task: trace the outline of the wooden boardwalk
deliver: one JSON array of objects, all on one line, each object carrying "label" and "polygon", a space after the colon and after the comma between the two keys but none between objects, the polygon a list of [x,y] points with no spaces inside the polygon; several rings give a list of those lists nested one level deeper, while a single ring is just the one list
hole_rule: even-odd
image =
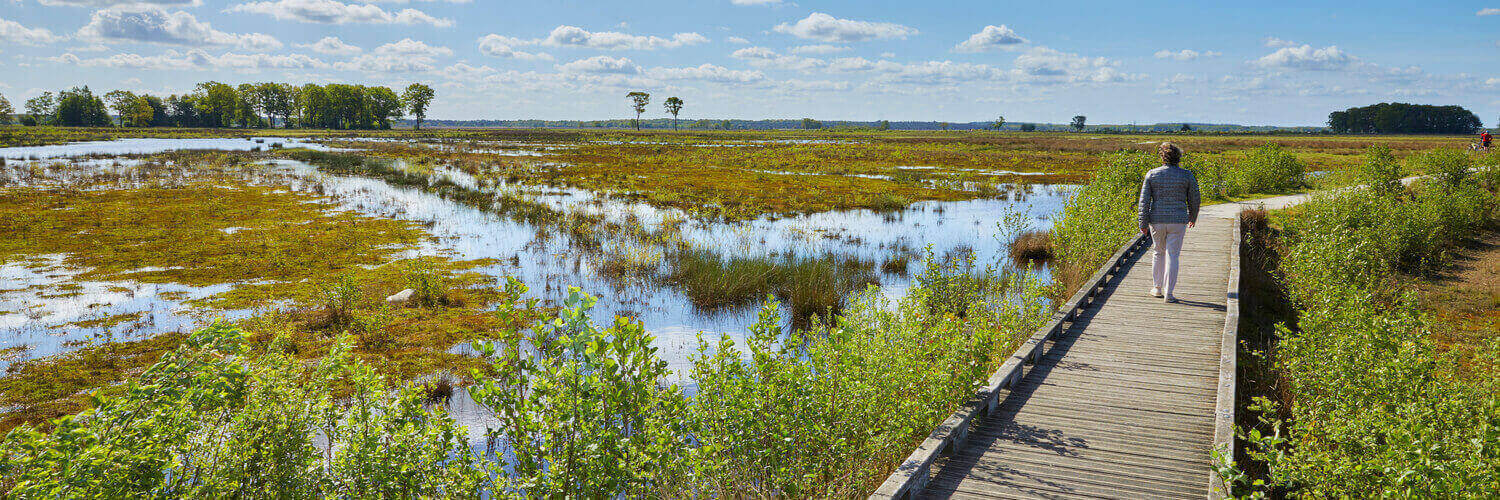
[{"label": "wooden boardwalk", "polygon": [[[1198,226],[1186,234],[1175,305],[1150,296],[1152,267],[1149,247],[1128,245],[1095,277],[1099,286],[1076,295],[1055,325],[1040,332],[1017,353],[1018,366],[1002,367],[990,386],[940,427],[871,498],[1213,498],[1211,450],[1232,440],[1234,362],[1238,313],[1238,211],[1249,203],[1205,207]],[[1277,207],[1298,202],[1303,197],[1287,197],[1253,202]]]},{"label": "wooden boardwalk", "polygon": [[1230,219],[1205,218],[1185,238],[1176,305],[1148,295],[1152,285],[1151,252],[1141,252],[1126,262],[1121,273],[1053,341],[1020,383],[1005,393],[997,411],[971,430],[965,445],[938,468],[919,498],[1058,498],[1071,497],[1208,498],[1215,424],[1214,413],[1220,372],[1220,341],[1224,330],[1232,228]]}]

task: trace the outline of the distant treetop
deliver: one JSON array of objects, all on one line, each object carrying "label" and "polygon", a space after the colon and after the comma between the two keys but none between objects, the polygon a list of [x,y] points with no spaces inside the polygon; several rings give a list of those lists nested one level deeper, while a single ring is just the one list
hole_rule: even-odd
[{"label": "distant treetop", "polygon": [[1482,123],[1476,115],[1463,107],[1455,105],[1441,106],[1400,103],[1381,103],[1373,105],[1332,112],[1329,116],[1328,125],[1333,132],[1340,133],[1421,134],[1473,134],[1481,128]]}]

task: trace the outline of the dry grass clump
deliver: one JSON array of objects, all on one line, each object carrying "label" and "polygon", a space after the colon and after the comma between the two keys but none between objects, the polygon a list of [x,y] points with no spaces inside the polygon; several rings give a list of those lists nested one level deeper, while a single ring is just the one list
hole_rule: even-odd
[{"label": "dry grass clump", "polygon": [[1046,263],[1054,258],[1051,232],[1033,230],[1025,232],[1019,235],[1010,243],[1009,254],[1013,262],[1022,263]]}]

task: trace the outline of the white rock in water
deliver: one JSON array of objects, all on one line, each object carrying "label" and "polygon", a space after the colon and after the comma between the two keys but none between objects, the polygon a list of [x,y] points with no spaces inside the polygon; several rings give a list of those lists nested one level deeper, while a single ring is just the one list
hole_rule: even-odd
[{"label": "white rock in water", "polygon": [[390,296],[385,299],[387,303],[397,305],[403,304],[409,301],[414,294],[414,290],[410,289],[404,289],[402,291]]}]

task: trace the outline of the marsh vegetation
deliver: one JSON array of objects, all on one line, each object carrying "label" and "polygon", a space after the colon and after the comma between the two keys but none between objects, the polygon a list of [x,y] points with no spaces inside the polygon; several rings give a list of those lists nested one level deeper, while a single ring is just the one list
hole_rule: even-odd
[{"label": "marsh vegetation", "polygon": [[[608,133],[536,130],[410,131],[367,133],[292,131],[277,137],[239,137],[237,131],[171,130],[127,150],[85,145],[0,150],[6,160],[0,192],[0,324],[7,332],[0,402],[6,408],[3,487],[20,498],[61,488],[97,494],[232,495],[250,491],[422,495],[716,496],[730,493],[797,497],[862,497],[1043,320],[1072,278],[1089,272],[1134,230],[1132,203],[1141,173],[1154,166],[1152,137],[979,133],[756,132]],[[1208,196],[1234,199],[1356,182],[1392,169],[1363,167],[1365,146],[1348,138],[1179,137]],[[1430,149],[1448,138],[1391,139],[1377,156],[1473,183]],[[0,141],[17,147],[133,136],[136,131],[0,127]],[[162,436],[146,449],[119,446],[144,433]]]}]

